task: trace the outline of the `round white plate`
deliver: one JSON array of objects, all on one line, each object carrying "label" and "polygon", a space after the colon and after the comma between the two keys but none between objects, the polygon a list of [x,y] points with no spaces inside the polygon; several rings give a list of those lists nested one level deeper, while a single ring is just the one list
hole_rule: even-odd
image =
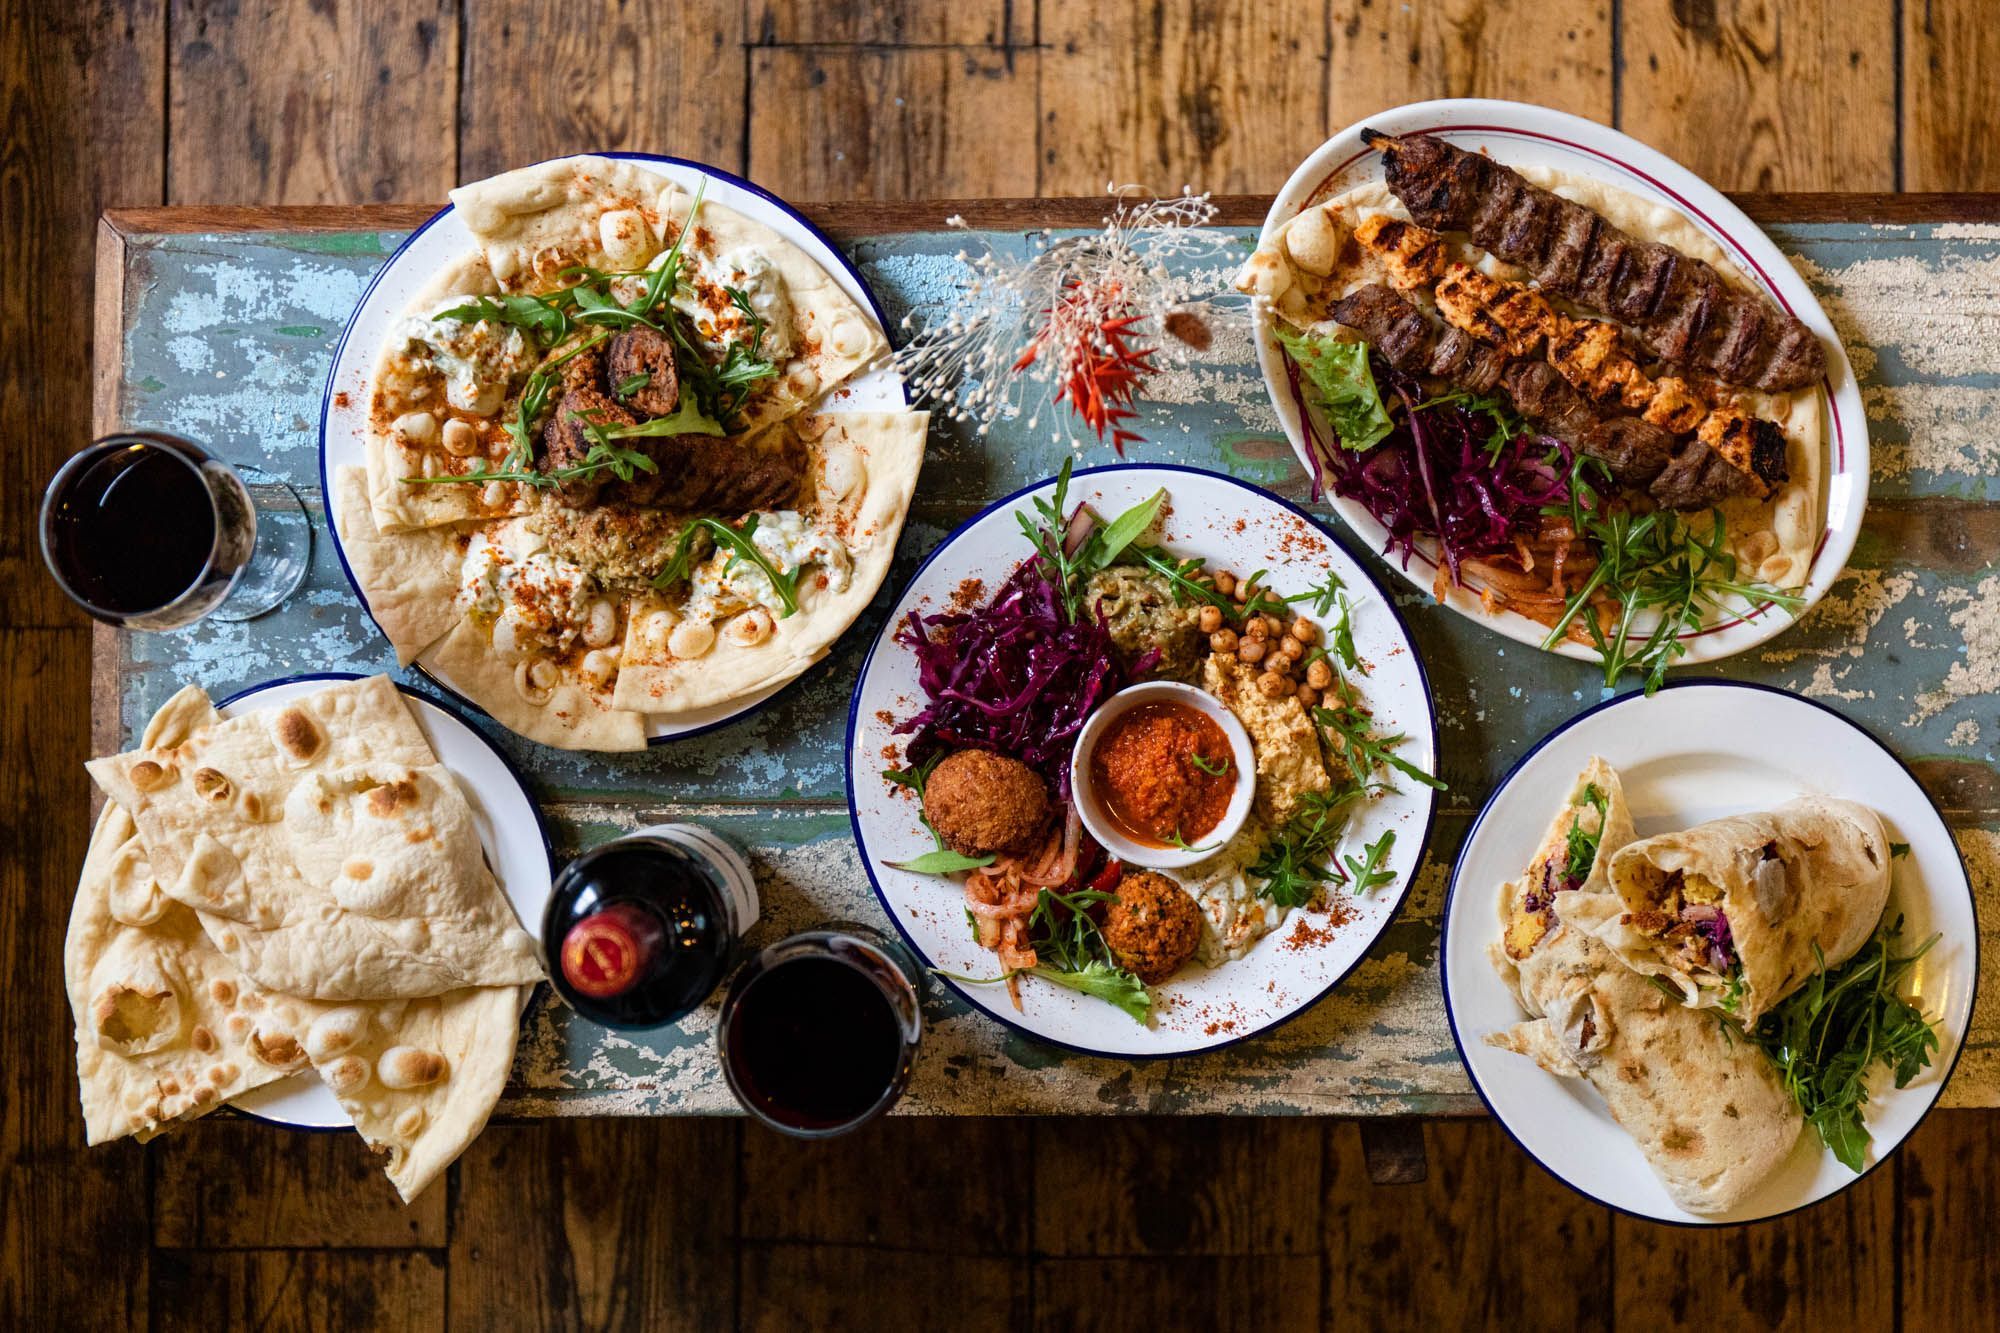
[{"label": "round white plate", "polygon": [[[476,243],[453,206],[447,205],[406,238],[364,291],[337,346],[322,402],[320,436],[320,484],[325,495],[333,468],[365,464],[370,379],[390,331],[440,269],[472,252]],[[615,152],[594,155],[634,162],[691,190],[705,180],[705,200],[727,206],[776,230],[819,264],[847,294],[872,313],[879,329],[887,325],[881,307],[854,267],[828,237],[778,197],[731,173],[683,159],[645,153]],[[757,709],[792,682],[784,681],[740,698],[686,713],[648,717],[647,737],[651,744],[702,734]],[[843,411],[902,409],[908,404],[901,376],[885,360],[833,390]],[[348,580],[365,610],[368,604],[329,517],[326,529]],[[418,668],[470,709],[484,713],[443,674],[421,663]]]},{"label": "round white plate", "polygon": [[1905,916],[1904,947],[1942,935],[1913,971],[1912,991],[1927,1015],[1940,1020],[1940,1044],[1929,1069],[1900,1091],[1879,1066],[1871,1080],[1867,1125],[1874,1139],[1869,1169],[1884,1161],[1934,1105],[1950,1076],[1969,1026],[1978,968],[1978,928],[1967,874],[1950,833],[1919,784],[1888,749],[1859,727],[1819,704],[1757,685],[1701,681],[1667,686],[1652,698],[1631,694],[1591,709],[1549,735],[1517,765],[1482,809],[1457,860],[1446,904],[1441,948],[1445,999],[1455,1039],[1478,1092],[1512,1137],[1541,1165],[1587,1197],[1638,1216],[1676,1223],[1734,1223],[1776,1216],[1835,1194],[1860,1178],[1839,1163],[1808,1128],[1782,1166],[1733,1212],[1709,1218],[1678,1207],[1588,1084],[1548,1075],[1527,1058],[1488,1046],[1482,1038],[1526,1016],[1487,960],[1487,946],[1498,937],[1500,886],[1522,873],[1555,813],[1555,803],[1593,755],[1605,758],[1619,773],[1641,837],[1817,792],[1862,802],[1881,813],[1892,840],[1909,844],[1909,854],[1896,858],[1888,916]]},{"label": "round white plate", "polygon": [[[1360,141],[1364,127],[1396,135],[1423,131],[1510,165],[1538,165],[1586,175],[1672,208],[1706,231],[1744,273],[1817,334],[1828,361],[1822,386],[1827,458],[1819,504],[1823,519],[1799,614],[1819,601],[1837,578],[1858,536],[1869,485],[1869,443],[1860,390],[1840,338],[1806,282],[1772,241],[1721,193],[1669,158],[1622,133],[1573,115],[1521,103],[1483,99],[1448,99],[1413,104],[1368,117],[1328,140],[1300,165],[1277,196],[1264,224],[1264,236],[1307,206],[1382,176],[1380,155]],[[1682,665],[1724,658],[1764,642],[1791,625],[1797,617],[1777,608],[1738,602],[1730,614],[1679,636],[1687,649]],[[1308,473],[1316,473],[1300,412],[1305,407],[1322,439],[1333,438],[1316,408],[1306,408],[1271,332],[1270,311],[1252,308],[1258,356],[1275,411]],[[1548,629],[1512,611],[1489,616],[1474,593],[1453,587],[1446,603],[1462,615],[1539,648]],[[1383,551],[1387,530],[1355,501],[1329,495],[1324,500],[1372,550]],[[1436,563],[1422,544],[1407,567],[1392,559],[1406,579],[1428,595],[1432,589]],[[1597,660],[1593,648],[1567,641],[1553,650],[1583,660]]]},{"label": "round white plate", "polygon": [[[1287,945],[1296,912],[1243,958],[1212,970],[1191,966],[1157,991],[1154,1022],[1143,1026],[1109,1003],[1029,977],[1021,981],[1024,1012],[1013,1010],[1005,988],[940,979],[968,1003],[1024,1033],[1082,1053],[1137,1058],[1182,1055],[1231,1046],[1306,1010],[1354,968],[1402,903],[1429,837],[1433,791],[1399,775],[1397,790],[1358,807],[1339,852],[1353,854],[1391,828],[1398,834],[1388,864],[1397,877],[1393,888],[1351,902],[1355,915],[1322,943]],[[970,939],[959,881],[911,873],[887,865],[931,849],[918,806],[881,778],[886,747],[902,753],[893,726],[923,706],[914,654],[893,640],[911,610],[942,610],[967,579],[995,589],[1029,552],[1016,515],[1032,512],[1032,497],[1053,493],[1052,479],[999,500],[963,525],[935,549],[902,594],[864,664],[850,714],[847,744],[850,812],[862,863],[886,911],[925,965],[947,975],[997,976],[996,957]],[[1154,465],[1093,468],[1074,473],[1069,496],[1108,519],[1164,488],[1168,498],[1162,545],[1240,574],[1263,569],[1274,593],[1295,593],[1321,582],[1329,569],[1341,576],[1354,603],[1353,626],[1358,652],[1372,672],[1361,684],[1381,734],[1406,733],[1398,752],[1428,771],[1435,770],[1435,721],[1429,686],[1405,627],[1382,587],[1303,511],[1239,480],[1190,468]]]},{"label": "round white plate", "polygon": [[[409,689],[398,686],[440,762],[452,771],[472,808],[486,858],[525,931],[539,943],[544,910],[552,892],[552,852],[544,822],[521,777],[492,742],[460,717]],[[236,1110],[259,1119],[298,1128],[347,1129],[353,1124],[317,1074],[310,1070],[244,1093],[229,1104]],[[329,683],[361,678],[351,672],[302,675],[250,688],[219,703],[218,711],[226,718],[274,706],[325,688]]]}]

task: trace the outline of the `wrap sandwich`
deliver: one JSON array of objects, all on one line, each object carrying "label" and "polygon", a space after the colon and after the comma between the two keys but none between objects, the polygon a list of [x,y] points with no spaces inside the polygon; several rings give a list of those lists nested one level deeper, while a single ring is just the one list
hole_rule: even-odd
[{"label": "wrap sandwich", "polygon": [[1842,965],[1868,940],[1884,910],[1891,882],[1891,848],[1879,817],[1864,805],[1807,795],[1766,812],[1737,815],[1631,843],[1609,859],[1608,880],[1616,899],[1594,902],[1572,916],[1576,925],[1604,941],[1630,969],[1667,982],[1690,1006],[1725,1010],[1748,1028],[1821,969]]},{"label": "wrap sandwich", "polygon": [[[1616,772],[1595,758],[1574,785],[1523,878],[1504,886],[1501,904],[1504,937],[1492,951],[1493,962],[1531,1018],[1485,1036],[1486,1044],[1527,1056],[1550,1074],[1586,1081],[1599,1093],[1616,1122],[1631,1136],[1677,1205],[1697,1214],[1719,1214],[1735,1206],[1783,1161],[1796,1141],[1804,1121],[1767,1059],[1716,1018],[1676,1004],[1655,982],[1624,965],[1611,949],[1570,919],[1597,904],[1614,903],[1605,873],[1634,835]],[[1587,865],[1569,855],[1572,847],[1583,855],[1593,830],[1597,841]]]}]

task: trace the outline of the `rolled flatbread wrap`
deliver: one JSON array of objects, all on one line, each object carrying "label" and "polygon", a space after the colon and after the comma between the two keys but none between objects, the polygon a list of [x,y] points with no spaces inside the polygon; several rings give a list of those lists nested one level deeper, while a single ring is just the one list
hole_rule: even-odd
[{"label": "rolled flatbread wrap", "polygon": [[1522,1004],[1535,1017],[1484,1037],[1488,1044],[1528,1056],[1550,1074],[1586,1080],[1603,1098],[1614,1119],[1633,1139],[1675,1202],[1692,1213],[1715,1214],[1730,1211],[1781,1164],[1796,1142],[1804,1120],[1765,1055],[1728,1029],[1728,1020],[1679,1005],[1656,983],[1623,965],[1604,944],[1565,920],[1571,910],[1604,898],[1571,891],[1555,899],[1556,923],[1517,967]]},{"label": "rolled flatbread wrap", "polygon": [[1886,831],[1874,811],[1853,802],[1808,795],[1766,812],[1738,815],[1631,843],[1610,859],[1609,880],[1623,907],[1581,924],[1608,945],[1630,968],[1673,985],[1689,1006],[1722,1008],[1750,1027],[1821,968],[1843,964],[1866,942],[1883,913],[1891,882],[1891,854]]},{"label": "rolled flatbread wrap", "polygon": [[1612,855],[1637,837],[1617,772],[1601,757],[1593,757],[1575,781],[1522,877],[1503,886],[1501,909],[1503,932],[1502,947],[1508,960],[1523,959],[1554,924],[1553,904],[1558,893],[1573,891],[1603,893],[1609,890],[1607,867]]}]

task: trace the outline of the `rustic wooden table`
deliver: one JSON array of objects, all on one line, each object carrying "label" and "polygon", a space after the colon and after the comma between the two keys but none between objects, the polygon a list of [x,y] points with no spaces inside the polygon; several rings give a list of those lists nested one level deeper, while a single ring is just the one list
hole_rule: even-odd
[{"label": "rustic wooden table", "polygon": [[[1987,923],[2000,923],[2000,797],[1990,765],[2000,733],[2000,504],[1986,495],[2000,461],[2000,196],[1741,196],[1827,303],[1864,387],[1874,452],[1872,503],[1852,564],[1825,602],[1767,648],[1685,674],[1757,681],[1827,700],[1883,738],[1916,770],[1957,831]],[[1500,775],[1543,733],[1605,693],[1592,667],[1522,648],[1403,589],[1399,598],[1436,688],[1443,776],[1450,782],[1415,892],[1362,967],[1328,999],[1272,1035],[1205,1057],[1138,1065],[1073,1057],[1019,1037],[933,991],[928,1041],[904,1110],[915,1113],[1436,1113],[1477,1109],[1446,1027],[1436,965],[1445,874],[1469,820]],[[98,243],[95,425],[175,429],[293,480],[317,509],[318,406],[333,346],[366,281],[426,208],[157,208],[107,214]],[[983,442],[937,426],[891,586],[827,660],[753,717],[699,738],[632,756],[581,756],[532,747],[483,722],[530,777],[565,852],[666,817],[706,821],[750,844],[767,904],[759,940],[830,918],[881,920],[849,835],[841,754],[847,704],[863,649],[918,558],[987,499],[1056,471],[1061,447],[1000,428]],[[93,678],[96,751],[120,749],[157,704],[190,679],[219,697],[256,682],[314,670],[391,671],[394,658],[357,603],[322,532],[307,588],[266,620],[148,637],[97,630]],[[732,1106],[712,1055],[713,1003],[673,1030],[612,1037],[545,999],[534,1005],[504,1111],[525,1115],[710,1113]],[[826,206],[807,210],[848,248],[894,320],[950,292],[967,245],[1020,246],[1028,229],[1095,225],[1103,205],[1080,200]],[[1161,378],[1131,457],[1227,470],[1303,502],[1306,482],[1277,427],[1239,318],[1194,365]],[[1946,1104],[2000,1106],[2000,1020],[1989,1005],[1978,1015]],[[1253,238],[1265,200],[1225,199],[1219,222]],[[956,212],[980,234],[943,231]]]}]

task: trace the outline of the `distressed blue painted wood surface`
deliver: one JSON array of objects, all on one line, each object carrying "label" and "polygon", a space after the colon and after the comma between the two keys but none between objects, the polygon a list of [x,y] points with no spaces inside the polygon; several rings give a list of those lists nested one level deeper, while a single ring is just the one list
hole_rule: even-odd
[{"label": "distressed blue painted wood surface", "polygon": [[[1885,739],[1917,770],[1957,827],[1986,923],[2000,924],[2000,497],[1987,498],[2000,458],[2000,226],[1813,224],[1770,229],[1828,306],[1863,383],[1875,461],[1870,517],[1849,568],[1823,604],[1766,647],[1686,674],[1758,681],[1826,700]],[[917,1112],[1395,1112],[1467,1109],[1476,1105],[1449,1038],[1437,979],[1437,940],[1445,874],[1472,811],[1536,738],[1606,693],[1593,667],[1523,648],[1391,582],[1437,691],[1442,769],[1451,786],[1418,883],[1399,920],[1337,993],[1276,1034],[1206,1058],[1141,1065],[1082,1059],[1037,1046],[934,993],[930,1035],[906,1109]],[[882,921],[848,834],[841,749],[855,671],[890,599],[929,548],[985,501],[1055,472],[1065,447],[1004,425],[980,442],[949,426],[937,427],[890,588],[829,658],[757,715],[706,736],[633,756],[577,756],[534,747],[482,722],[528,773],[569,849],[663,817],[709,819],[752,846],[767,906],[760,939],[833,918]],[[318,507],[317,420],[332,349],[364,285],[401,238],[392,232],[137,236],[128,244],[118,408],[125,424],[183,431],[233,458],[291,477]],[[127,736],[178,686],[194,680],[216,695],[305,670],[394,670],[394,657],[358,605],[322,532],[308,588],[278,613],[247,625],[204,624],[173,635],[120,637],[119,708]],[[713,1005],[664,1033],[612,1037],[538,1000],[506,1107],[527,1114],[717,1112],[731,1105],[713,1058]],[[1156,383],[1132,457],[1226,470],[1303,501],[1306,489],[1257,376],[1245,321],[1218,326],[1212,347]],[[1020,237],[941,232],[862,239],[851,250],[892,317],[948,297],[963,270],[954,255],[969,243],[1018,248]],[[2000,1105],[2000,1018],[1988,1004],[1978,1016],[1947,1100],[1958,1105]],[[1988,970],[2000,969],[2000,948],[1985,948]]]}]

